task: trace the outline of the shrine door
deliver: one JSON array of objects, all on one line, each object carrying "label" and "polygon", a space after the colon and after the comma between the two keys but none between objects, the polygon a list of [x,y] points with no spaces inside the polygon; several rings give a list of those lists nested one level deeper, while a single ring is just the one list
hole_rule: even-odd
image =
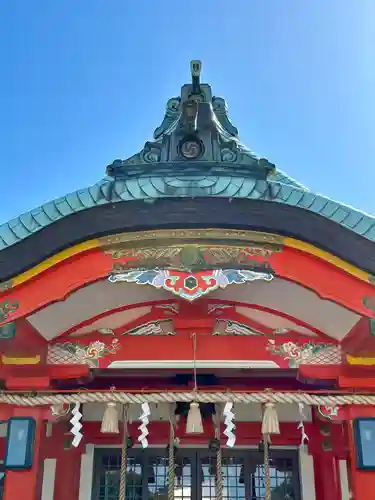
[{"label": "shrine door", "polygon": [[[133,449],[128,451],[127,464],[127,477],[126,500],[167,500],[168,470],[167,450],[152,448],[144,450]],[[263,455],[255,450],[235,450],[223,449],[222,470],[224,486],[223,500],[261,500],[265,499]],[[175,500],[215,500],[215,486],[216,456],[205,449],[180,448],[175,456],[175,477],[174,496]],[[270,465],[272,500],[300,500],[300,492],[298,468],[298,453],[290,450],[271,451]],[[118,500],[121,456],[121,450],[113,449],[97,449],[95,455],[95,464],[92,500]]]}]

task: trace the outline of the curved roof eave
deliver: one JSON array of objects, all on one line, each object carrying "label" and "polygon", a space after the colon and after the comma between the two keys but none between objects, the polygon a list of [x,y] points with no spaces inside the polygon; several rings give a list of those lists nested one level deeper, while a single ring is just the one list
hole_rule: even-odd
[{"label": "curved roof eave", "polygon": [[250,199],[274,202],[306,210],[326,218],[355,233],[375,243],[375,218],[360,211],[322,196],[314,194],[281,173],[275,175],[275,179],[283,179],[284,182],[250,179],[248,177],[207,175],[200,178],[183,177],[171,175],[163,177],[151,175],[143,177],[122,179],[104,178],[91,187],[73,192],[30,211],[0,226],[0,251],[17,243],[57,221],[75,213],[98,206],[117,202],[142,200],[151,202],[156,199],[175,198],[213,197]]},{"label": "curved roof eave", "polygon": [[[229,118],[227,104],[223,98],[213,96],[210,85],[200,82],[201,61],[191,61],[191,83],[182,86],[180,96],[168,99],[162,124],[155,130],[152,141],[147,141],[142,150],[126,160],[116,160],[107,167],[107,176],[91,187],[77,191],[43,205],[0,226],[0,251],[5,250],[58,221],[64,224],[66,217],[93,208],[121,202],[141,201],[150,202],[157,200],[203,198],[251,200],[255,203],[272,202],[283,205],[285,211],[301,210],[307,213],[298,212],[297,218],[308,224],[314,214],[334,222],[352,233],[347,234],[355,240],[357,236],[363,237],[367,255],[372,254],[372,248],[368,250],[368,241],[375,242],[375,218],[329,199],[312,193],[296,181],[277,169],[267,159],[259,157],[240,142],[238,131]],[[321,245],[332,236],[329,231],[319,235]],[[294,229],[295,215],[285,215],[290,228]],[[283,221],[279,222],[278,215],[273,214],[272,220],[281,228]],[[275,208],[266,204],[267,209],[262,208],[263,212]],[[108,219],[100,221],[103,227],[108,224]],[[6,267],[6,259],[0,259],[0,264]],[[353,243],[349,249],[354,253]]]}]

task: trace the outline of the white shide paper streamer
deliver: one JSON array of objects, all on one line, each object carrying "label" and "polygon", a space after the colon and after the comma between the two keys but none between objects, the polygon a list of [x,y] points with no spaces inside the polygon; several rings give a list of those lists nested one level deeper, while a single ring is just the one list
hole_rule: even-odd
[{"label": "white shide paper streamer", "polygon": [[236,437],[234,432],[235,428],[235,424],[234,424],[233,420],[235,416],[232,410],[233,406],[233,402],[227,402],[225,405],[223,412],[224,418],[224,423],[225,427],[224,434],[227,438],[227,446],[231,448],[234,447],[236,441]]},{"label": "white shide paper streamer", "polygon": [[142,408],[142,412],[139,418],[141,422],[141,424],[138,428],[141,433],[139,437],[138,436],[138,440],[141,444],[143,448],[147,448],[148,444],[148,440],[147,437],[149,433],[147,426],[148,426],[149,422],[149,417],[151,413],[149,404],[147,403],[142,403],[141,408]]},{"label": "white shide paper streamer", "polygon": [[80,431],[82,429],[82,425],[80,421],[83,415],[80,411],[80,408],[81,404],[77,402],[72,410],[72,415],[74,416],[70,419],[70,423],[72,424],[71,434],[72,433],[74,437],[72,441],[72,446],[74,447],[78,447],[82,439],[83,435]]}]

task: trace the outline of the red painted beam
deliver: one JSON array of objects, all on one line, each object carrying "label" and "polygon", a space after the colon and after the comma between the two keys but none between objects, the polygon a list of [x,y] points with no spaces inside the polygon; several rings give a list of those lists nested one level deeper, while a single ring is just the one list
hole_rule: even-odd
[{"label": "red painted beam", "polygon": [[[176,303],[176,300],[170,299],[171,300],[157,301],[148,301],[135,304],[130,304],[114,308],[103,312],[90,318],[88,318],[63,332],[56,338],[50,342],[60,342],[63,338],[68,337],[79,329],[90,325],[94,322],[117,313],[124,311],[142,307],[163,305]],[[123,325],[114,332],[120,335],[130,324],[132,329],[145,323],[140,323],[141,318],[139,318],[133,322]],[[160,318],[167,319],[171,318],[170,312],[161,310],[158,314],[152,312],[144,316],[143,319],[150,314],[150,318]]]},{"label": "red painted beam", "polygon": [[61,380],[65,380],[88,377],[90,370],[87,364],[67,364],[65,365],[49,365],[47,366],[49,377],[52,379]]},{"label": "red painted beam", "polygon": [[305,378],[313,380],[337,380],[340,375],[341,371],[341,365],[307,365],[301,364],[298,368],[299,375]]},{"label": "red painted beam", "polygon": [[[100,432],[101,422],[84,422],[84,439],[86,443],[113,445],[121,445],[122,433],[112,435],[108,434],[104,434]],[[237,445],[256,445],[260,443],[261,439],[261,422],[236,422],[236,441]],[[214,437],[213,423],[205,419],[204,424],[204,433],[200,435],[188,435],[185,433],[186,423],[185,419],[181,418],[177,426],[176,435],[180,440],[181,445],[194,443],[196,445],[203,444],[207,444],[210,439]],[[296,446],[300,444],[301,436],[300,429],[298,429],[298,422],[280,422],[280,435],[271,436],[273,445],[285,445]],[[150,422],[148,427],[149,431],[149,445],[167,445],[169,441],[169,422]],[[139,433],[138,427],[140,422],[134,422],[127,426],[129,434],[133,437],[135,442]],[[313,428],[312,424],[307,422],[305,425],[305,429],[308,434]],[[226,438],[223,436],[224,426],[222,425],[221,433],[224,444]]]},{"label": "red painted beam", "polygon": [[89,368],[86,364],[74,365],[50,365],[41,364],[37,365],[12,365],[0,367],[0,378],[5,381],[5,385],[8,390],[41,390],[50,388],[52,380],[64,380],[84,378],[88,377],[89,373]]},{"label": "red painted beam", "polygon": [[[233,306],[218,314],[213,313],[208,316],[217,319],[226,319],[240,322],[249,325],[250,328],[256,328],[266,335],[273,334],[273,330],[236,312],[235,306],[262,311],[288,320],[300,326],[309,330],[313,333],[331,343],[336,343],[338,342],[320,330],[305,322],[297,318],[277,310],[256,304],[250,304],[225,300],[202,299],[200,302],[207,304],[223,304]],[[153,306],[154,309],[146,315],[120,327],[114,331],[115,335],[120,335],[126,331],[137,327],[151,321],[170,319],[176,318],[176,315],[171,315],[169,311],[164,311],[154,306],[175,303],[176,301],[167,300],[169,301],[147,302],[123,306],[106,311],[100,314],[87,319],[62,333],[55,339],[50,342],[61,342],[62,339],[69,336],[81,328],[88,326],[94,322],[122,311],[128,310],[141,307]],[[196,313],[195,308],[192,308],[188,317],[182,321],[187,321],[193,318]],[[179,315],[177,321],[180,321]],[[301,335],[293,331],[297,335]]]},{"label": "red painted beam", "polygon": [[348,354],[355,357],[375,357],[375,330],[373,333],[371,326],[371,319],[363,317],[356,323],[348,334],[343,340],[341,344],[343,351]]},{"label": "red painted beam", "polygon": [[43,360],[47,351],[48,342],[26,319],[21,318],[16,321],[16,333],[15,337],[4,342],[2,342],[1,349],[1,353],[9,357],[31,357],[35,355],[40,355]]},{"label": "red painted beam", "polygon": [[[276,252],[269,258],[269,263],[277,275],[283,279],[299,284],[313,291],[322,298],[333,301],[364,316],[372,317],[373,313],[364,300],[365,298],[374,296],[374,288],[372,284],[358,279],[330,263],[306,253],[289,247],[284,247],[282,252]],[[3,301],[9,300],[18,302],[19,306],[17,310],[12,312],[11,317],[15,318],[24,317],[51,303],[65,298],[74,291],[106,277],[111,271],[115,262],[109,254],[103,253],[100,248],[69,259],[21,285],[0,294]],[[0,325],[9,320],[5,319]]]}]

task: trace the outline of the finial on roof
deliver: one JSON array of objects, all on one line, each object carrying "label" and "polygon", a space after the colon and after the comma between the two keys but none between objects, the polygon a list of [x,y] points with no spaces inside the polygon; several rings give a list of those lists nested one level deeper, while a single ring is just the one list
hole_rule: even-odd
[{"label": "finial on roof", "polygon": [[190,64],[192,80],[191,91],[187,100],[183,100],[182,105],[181,127],[187,134],[196,133],[197,131],[197,123],[199,107],[199,101],[201,101],[201,93],[200,76],[202,65],[199,60],[193,60]]},{"label": "finial on roof", "polygon": [[183,85],[181,89],[181,97],[172,98],[168,101],[163,122],[154,132],[153,141],[146,142],[144,148],[137,154],[126,160],[117,160],[106,169],[109,176],[128,174],[128,167],[150,164],[155,167],[162,164],[164,168],[168,166],[176,171],[178,167],[184,171],[208,169],[222,171],[223,166],[232,169],[245,168],[249,174],[265,179],[275,168],[273,164],[257,156],[240,142],[237,128],[231,122],[228,115],[228,109],[224,99],[217,97],[213,97],[210,85],[201,82],[200,77],[202,69],[202,63],[198,60],[190,61],[191,83]]},{"label": "finial on roof", "polygon": [[202,65],[201,61],[197,60],[192,60],[190,64],[192,79],[192,93],[196,95],[201,93],[200,84],[200,76],[202,69]]}]

